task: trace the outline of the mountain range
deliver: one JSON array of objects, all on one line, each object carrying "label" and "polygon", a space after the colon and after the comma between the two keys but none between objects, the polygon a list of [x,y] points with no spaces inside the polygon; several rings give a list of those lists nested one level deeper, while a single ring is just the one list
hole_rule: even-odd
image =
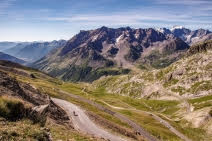
[{"label": "mountain range", "polygon": [[190,141],[211,141],[212,137],[212,112],[211,107],[212,77],[212,41],[208,41],[191,46],[186,52],[184,57],[164,68],[155,70],[135,70],[131,73],[122,75],[101,77],[101,78],[91,83],[75,83],[65,82],[56,78],[51,77],[47,74],[40,71],[7,61],[0,61],[0,140],[45,140],[49,141],[56,140],[92,140],[99,141],[106,140],[117,141],[121,140],[132,141],[142,141],[146,140],[153,141],[161,140]]},{"label": "mountain range", "polygon": [[34,63],[33,67],[37,68],[52,75],[67,81],[92,81],[104,75],[110,75],[125,74],[130,72],[130,70],[135,70],[139,68],[144,69],[156,69],[165,67],[182,58],[189,48],[189,46],[195,43],[211,39],[211,31],[201,29],[193,31],[179,26],[171,29],[162,28],[158,29],[149,28],[145,29],[135,29],[128,27],[115,29],[106,27],[102,27],[94,30],[82,31],[69,40],[65,45],[52,52],[40,60]]},{"label": "mountain range", "polygon": [[174,26],[173,28],[169,29],[165,28],[161,28],[157,29],[159,31],[165,34],[166,34],[170,35],[175,36],[182,39],[185,42],[190,45],[192,45],[196,43],[201,42],[212,39],[212,32],[208,30],[202,29],[193,30],[193,31],[189,29],[185,28],[182,26]]},{"label": "mountain range", "polygon": [[41,58],[50,52],[50,51],[62,46],[67,42],[64,40],[58,40],[60,41],[44,42],[22,42],[17,44],[13,47],[3,51],[4,52],[11,55],[24,60],[29,63],[33,62],[40,59]]},{"label": "mountain range", "polygon": [[[43,141],[64,140],[76,140],[101,141],[105,140],[118,141],[126,140],[127,141],[167,141],[212,141],[212,42],[210,39],[210,31],[199,30],[195,32],[189,30],[182,27],[177,27],[162,30],[150,28],[144,29],[134,29],[129,27],[121,28],[115,28],[102,27],[94,30],[82,31],[68,41],[65,41],[60,44],[56,41],[50,42],[17,43],[14,48],[8,49],[7,51],[23,53],[20,57],[33,58],[38,60],[27,65],[36,68],[36,69],[21,65],[13,62],[23,63],[20,60],[4,53],[0,53],[0,140],[39,140]],[[190,39],[193,43],[189,43],[185,37],[193,34]],[[40,56],[38,55],[46,51],[45,47],[51,49]],[[200,39],[198,43],[194,43],[194,39]],[[36,57],[32,56],[35,52]]]},{"label": "mountain range", "polygon": [[[9,48],[3,51],[5,53],[21,59],[32,65],[29,65],[52,75],[67,81],[93,81],[104,75],[115,75],[128,73],[132,70],[143,69],[148,69],[148,70],[161,68],[165,67],[182,58],[192,44],[205,41],[212,39],[212,35],[211,31],[202,29],[192,30],[180,26],[176,26],[170,29],[164,28],[155,29],[151,28],[143,29],[135,29],[128,27],[119,28],[115,29],[106,27],[102,27],[94,30],[82,31],[73,37],[68,41],[63,40],[48,42],[8,42]],[[5,45],[5,42],[1,43]],[[14,47],[10,46],[14,45]]]}]

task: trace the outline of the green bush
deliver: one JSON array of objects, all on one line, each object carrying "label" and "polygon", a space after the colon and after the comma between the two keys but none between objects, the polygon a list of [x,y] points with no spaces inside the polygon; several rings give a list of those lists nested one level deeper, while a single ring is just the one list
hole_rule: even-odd
[{"label": "green bush", "polygon": [[14,121],[15,121],[22,118],[26,115],[26,110],[23,103],[19,101],[14,99],[10,99],[5,97],[0,97],[0,116],[1,116],[9,120]]}]

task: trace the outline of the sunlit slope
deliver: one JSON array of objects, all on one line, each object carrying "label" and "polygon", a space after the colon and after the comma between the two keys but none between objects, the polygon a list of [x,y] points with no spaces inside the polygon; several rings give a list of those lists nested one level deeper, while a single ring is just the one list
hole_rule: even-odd
[{"label": "sunlit slope", "polygon": [[[108,84],[109,81],[105,81],[105,85],[98,85],[98,88],[86,83],[68,83],[51,77],[36,70],[31,69],[17,66],[13,66],[13,69],[9,71],[4,68],[0,69],[3,71],[7,71],[11,76],[16,78],[18,81],[26,83],[39,90],[43,93],[47,94],[51,96],[67,100],[75,104],[81,106],[83,109],[87,110],[91,117],[99,117],[96,119],[100,119],[101,122],[97,121],[100,125],[107,129],[117,133],[121,135],[125,132],[129,135],[133,134],[133,130],[130,126],[119,119],[103,111],[98,109],[92,105],[81,100],[77,98],[72,97],[64,93],[65,92],[80,96],[89,100],[94,101],[114,111],[122,114],[130,119],[134,121],[141,126],[155,137],[159,139],[166,140],[181,140],[179,136],[172,132],[168,127],[164,126],[160,120],[156,120],[152,114],[158,116],[162,119],[166,121],[173,127],[178,131],[187,137],[194,140],[202,140],[204,139],[209,140],[210,119],[207,126],[203,125],[197,127],[190,125],[191,121],[187,118],[185,116],[188,111],[188,104],[197,107],[190,111],[191,114],[196,111],[201,110],[206,111],[203,113],[210,113],[210,108],[208,111],[208,107],[210,107],[210,103],[205,106],[203,103],[211,100],[211,97],[207,97],[200,99],[184,101],[184,98],[176,96],[175,98],[162,100],[159,97],[158,100],[149,100],[141,98],[137,99],[137,95],[129,95],[133,98],[126,96],[121,96],[120,93],[109,93],[106,91],[109,85]],[[141,74],[146,74],[145,82],[146,80],[151,84],[155,79],[151,80],[151,75],[146,75],[152,72],[144,72]],[[128,76],[117,76],[114,78],[118,79],[126,77],[130,78],[132,74]],[[110,81],[112,87],[116,81]],[[121,88],[121,85],[116,87],[117,89]],[[155,98],[151,94],[149,98]],[[139,75],[138,74],[133,76],[135,77]],[[136,137],[129,137],[133,139]],[[156,74],[160,72],[154,73]],[[166,69],[162,70],[165,71]]]}]

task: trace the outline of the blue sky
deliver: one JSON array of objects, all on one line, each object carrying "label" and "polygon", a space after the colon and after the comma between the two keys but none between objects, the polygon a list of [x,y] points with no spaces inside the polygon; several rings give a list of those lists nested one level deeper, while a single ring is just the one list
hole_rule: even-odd
[{"label": "blue sky", "polygon": [[212,0],[0,0],[0,41],[28,41],[43,40],[48,41],[56,39],[69,39],[81,30],[94,29],[102,26],[115,27],[113,28],[129,26],[135,28],[143,28],[154,27],[152,28],[165,27],[170,28],[175,25],[181,25],[191,29],[202,28],[212,30]]}]

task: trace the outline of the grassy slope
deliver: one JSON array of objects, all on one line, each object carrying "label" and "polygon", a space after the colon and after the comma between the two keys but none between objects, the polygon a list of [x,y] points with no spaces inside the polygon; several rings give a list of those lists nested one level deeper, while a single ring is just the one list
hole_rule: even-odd
[{"label": "grassy slope", "polygon": [[[104,89],[89,90],[83,88],[87,87],[87,84],[81,84],[65,83],[59,80],[48,77],[45,79],[43,79],[44,77],[37,79],[32,79],[16,76],[17,78],[18,79],[25,82],[30,83],[41,90],[42,91],[54,97],[59,97],[57,98],[65,99],[83,107],[83,108],[93,112],[100,116],[124,127],[129,128],[130,128],[128,125],[115,118],[110,115],[98,110],[94,107],[90,105],[69,97],[68,96],[59,94],[58,90],[61,89],[68,92],[78,95],[80,95],[87,98],[95,101],[101,104],[101,100],[108,101],[113,101],[114,105],[115,106],[121,102],[122,102],[123,105],[146,111],[159,111],[163,110],[163,113],[166,113],[168,115],[175,112],[176,106],[179,103],[176,101],[167,101],[151,100],[147,100],[143,99],[137,100],[129,97],[121,96],[116,95],[107,93]],[[168,130],[168,128],[164,127],[159,123],[153,119],[148,115],[141,112],[134,112],[127,110],[122,111],[116,110],[119,112],[127,116],[131,119],[135,121],[145,128],[148,131],[157,137],[161,139],[168,140],[180,140],[179,138]],[[34,73],[38,78],[40,74],[38,74],[34,72]],[[180,128],[179,124],[177,128]]]},{"label": "grassy slope", "polygon": [[[20,100],[20,99],[2,96],[0,98],[0,140],[20,140],[25,141],[32,140],[30,141],[40,140],[44,141],[47,140],[47,136],[48,132],[44,129],[48,128],[51,132],[52,137],[54,140],[61,139],[65,140],[70,139],[79,140],[77,141],[85,140],[89,141],[90,140],[95,140],[91,138],[81,134],[73,130],[68,130],[64,127],[56,124],[50,120],[47,120],[47,122],[45,126],[45,128],[40,124],[39,123],[35,123],[27,118],[18,116],[23,110],[23,108],[21,111],[20,107],[24,108],[25,107],[30,107],[30,105],[22,102],[24,101]],[[17,117],[17,119],[14,118]],[[24,106],[19,106],[22,105]]]},{"label": "grassy slope", "polygon": [[[98,110],[90,105],[69,97],[66,95],[62,95],[59,93],[59,89],[78,95],[80,95],[104,105],[102,102],[102,100],[114,106],[130,108],[135,108],[141,111],[137,112],[129,110],[116,110],[129,117],[144,127],[148,131],[157,137],[166,140],[179,140],[179,138],[148,115],[143,113],[142,111],[150,111],[155,113],[159,115],[166,120],[171,119],[168,121],[180,131],[192,139],[197,140],[203,139],[205,135],[204,130],[191,128],[190,126],[186,126],[185,121],[181,120],[174,120],[181,109],[179,101],[175,100],[147,100],[142,98],[138,99],[132,98],[140,96],[142,88],[147,84],[144,83],[151,84],[156,80],[160,82],[165,82],[161,84],[166,88],[170,88],[179,82],[174,79],[171,80],[171,84],[166,84],[165,80],[167,76],[167,74],[175,70],[177,66],[173,65],[160,71],[155,71],[151,72],[145,71],[138,75],[133,74],[117,76],[103,78],[102,80],[97,81],[94,85],[79,83],[80,84],[63,82],[57,79],[54,79],[34,70],[26,70],[30,73],[33,73],[36,77],[35,79],[21,76],[15,76],[11,73],[12,76],[23,82],[29,83],[39,89],[43,92],[55,97],[68,100],[88,110],[93,112],[102,117],[122,126],[130,129],[130,127],[116,118],[115,118],[110,115]],[[117,93],[108,93],[107,90],[118,90]],[[127,94],[132,97],[122,96],[119,94]],[[140,79],[145,81],[128,81],[131,80],[138,80]],[[180,65],[180,61],[175,64]],[[203,67],[208,67],[208,63],[207,65]],[[151,95],[155,95],[152,92]]]},{"label": "grassy slope", "polygon": [[[104,77],[94,82],[93,85],[96,88],[104,88],[111,93],[115,95],[123,95],[133,97],[123,101],[131,106],[138,108],[136,109],[149,110],[143,105],[147,105],[152,108],[151,110],[161,115],[162,114],[167,117],[172,119],[168,121],[180,131],[192,139],[197,140],[206,139],[206,132],[201,128],[192,128],[192,125],[183,119],[186,114],[186,109],[182,105],[188,98],[188,103],[194,107],[194,111],[207,107],[212,107],[211,103],[212,97],[211,98],[212,84],[211,74],[212,66],[212,50],[207,52],[198,53],[189,57],[184,58],[180,60],[166,68],[160,70],[146,71],[141,72],[141,73],[125,75]],[[141,97],[153,99],[159,99],[163,97],[171,100],[145,100]],[[121,105],[116,103],[113,99],[113,101],[107,100],[111,105],[119,106]],[[200,96],[200,98],[195,98],[196,94]],[[172,73],[171,79],[169,81],[168,79]],[[139,100],[135,100],[134,97],[139,98]],[[133,114],[131,114],[133,119]],[[170,99],[177,99],[173,100]]]},{"label": "grassy slope", "polygon": [[[36,77],[35,79],[11,74],[14,77],[20,81],[27,83],[29,83],[35,87],[48,94],[52,96],[52,97],[56,97],[70,101],[88,110],[93,112],[98,115],[108,120],[126,128],[131,129],[127,124],[122,122],[118,119],[112,116],[101,111],[90,105],[69,97],[65,95],[61,95],[59,92],[59,89],[78,95],[80,95],[87,98],[95,101],[101,104],[102,103],[98,101],[102,99],[106,100],[115,99],[119,100],[120,99],[124,103],[129,104],[129,105],[133,103],[126,103],[127,102],[125,101],[130,102],[129,98],[110,94],[104,91],[104,89],[92,90],[84,89],[84,85],[86,88],[86,84],[81,84],[65,83],[59,80],[49,77],[33,70],[30,70],[30,73],[33,73]],[[134,113],[132,114],[137,114],[139,115],[137,119],[132,118],[136,116],[129,116],[127,113],[129,112],[118,111],[139,123],[140,124],[148,131],[157,137],[163,139],[168,139],[179,140],[179,138],[174,135],[167,128],[162,126],[162,125],[153,119],[148,115],[143,115],[140,113]],[[158,101],[162,108],[166,104],[161,103]],[[149,108],[144,106],[144,110],[149,110]],[[153,101],[153,105],[149,104],[154,107]]]}]

